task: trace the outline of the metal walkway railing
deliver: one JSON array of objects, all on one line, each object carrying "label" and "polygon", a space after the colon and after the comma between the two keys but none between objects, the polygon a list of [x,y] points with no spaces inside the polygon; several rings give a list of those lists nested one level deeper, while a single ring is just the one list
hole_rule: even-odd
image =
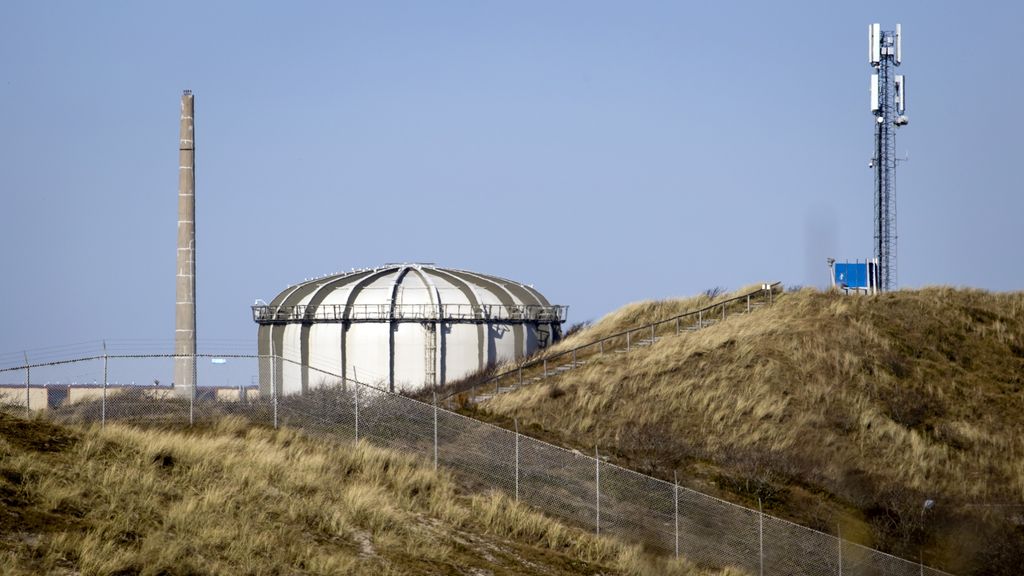
[{"label": "metal walkway railing", "polygon": [[537,382],[579,367],[592,357],[608,353],[621,353],[652,345],[665,335],[677,335],[702,329],[727,319],[730,313],[748,313],[766,305],[771,305],[776,291],[780,289],[781,281],[770,284],[764,284],[758,289],[671,317],[624,330],[557,353],[542,351],[513,368],[488,377],[467,387],[460,387],[441,397],[441,401],[447,402],[457,395],[468,394],[470,402],[484,401],[498,394],[511,391],[532,382]]},{"label": "metal walkway railing", "polygon": [[355,304],[351,305],[335,304],[277,306],[269,305],[253,305],[252,309],[254,321],[260,324],[278,324],[292,322],[376,322],[385,321],[402,322],[451,321],[517,323],[542,322],[565,322],[568,306],[473,304],[385,304]]}]

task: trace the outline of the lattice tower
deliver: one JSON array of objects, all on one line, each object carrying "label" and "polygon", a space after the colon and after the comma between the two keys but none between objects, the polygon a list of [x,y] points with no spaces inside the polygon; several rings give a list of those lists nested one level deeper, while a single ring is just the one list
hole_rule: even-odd
[{"label": "lattice tower", "polygon": [[874,144],[874,155],[870,164],[874,171],[874,255],[877,261],[879,288],[885,291],[895,289],[897,284],[897,207],[895,183],[895,172],[897,160],[895,150],[895,133],[898,128],[908,123],[905,115],[905,80],[903,76],[895,74],[895,68],[901,64],[901,26],[897,24],[896,31],[881,31],[879,23],[869,26],[869,61],[875,69],[871,83],[871,106],[875,121]]}]

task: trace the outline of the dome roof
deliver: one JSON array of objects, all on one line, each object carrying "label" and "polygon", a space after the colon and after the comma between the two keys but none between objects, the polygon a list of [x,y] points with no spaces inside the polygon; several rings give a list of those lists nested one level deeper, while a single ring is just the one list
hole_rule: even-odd
[{"label": "dome roof", "polygon": [[564,322],[567,307],[551,305],[545,297],[532,287],[506,279],[463,270],[443,268],[430,264],[388,264],[378,268],[356,270],[309,280],[289,287],[267,304],[253,306],[254,320],[261,324],[275,324],[295,322],[362,322],[443,320],[453,322]]}]

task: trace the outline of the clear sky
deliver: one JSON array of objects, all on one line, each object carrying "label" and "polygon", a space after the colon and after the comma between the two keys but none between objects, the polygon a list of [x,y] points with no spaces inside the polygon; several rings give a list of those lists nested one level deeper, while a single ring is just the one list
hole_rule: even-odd
[{"label": "clear sky", "polygon": [[425,261],[498,275],[535,285],[555,303],[570,305],[570,321],[592,320],[631,301],[689,295],[711,288],[780,280],[789,285],[825,285],[827,258],[869,258],[872,250],[872,119],[868,101],[867,24],[903,25],[910,125],[898,132],[897,151],[910,156],[897,173],[900,287],[948,284],[1006,291],[1024,289],[1020,137],[1024,128],[1024,13],[1017,2],[376,2],[8,2],[0,6],[3,212],[0,355],[99,339],[169,342],[173,339],[179,103],[182,88],[196,93],[198,328],[201,348],[215,352],[218,345],[254,350],[256,328],[248,306],[308,277],[389,262]]}]

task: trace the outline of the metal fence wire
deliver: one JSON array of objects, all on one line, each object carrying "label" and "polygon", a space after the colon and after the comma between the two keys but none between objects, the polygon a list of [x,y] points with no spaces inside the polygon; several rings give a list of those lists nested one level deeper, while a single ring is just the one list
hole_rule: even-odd
[{"label": "metal fence wire", "polygon": [[[0,369],[0,383],[22,373],[25,384],[0,384],[0,404],[7,410],[37,412],[55,421],[72,424],[116,422],[143,425],[182,426],[210,423],[233,416],[271,427],[292,427],[314,437],[344,441],[358,440],[414,454],[435,466],[449,468],[471,487],[498,490],[547,514],[587,530],[640,544],[653,553],[683,557],[703,567],[734,567],[756,575],[939,576],[945,572],[866,547],[735,504],[608,463],[598,454],[583,454],[443,409],[437,401],[426,403],[315,368],[319,385],[299,394],[279,395],[274,381],[252,381],[243,386],[199,386],[193,395],[180,395],[167,385],[117,382],[110,376],[132,364],[149,363],[166,367],[175,354],[101,355]],[[46,371],[73,365],[75,373],[98,376],[89,384],[46,384]],[[290,360],[270,356],[201,354],[202,358],[227,357],[249,364],[249,370]],[[266,379],[273,378],[277,370],[257,370]]]}]

